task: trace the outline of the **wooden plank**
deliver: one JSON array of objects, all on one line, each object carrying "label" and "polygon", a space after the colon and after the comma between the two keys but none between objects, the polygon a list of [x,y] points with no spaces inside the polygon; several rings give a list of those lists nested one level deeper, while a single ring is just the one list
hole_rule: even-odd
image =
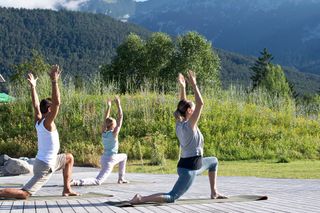
[{"label": "wooden plank", "polygon": [[141,212],[146,213],[151,212],[155,212],[145,207],[136,207],[135,209]]},{"label": "wooden plank", "polygon": [[170,205],[170,207],[177,210],[181,212],[187,212],[191,210],[185,207],[187,205]]},{"label": "wooden plank", "polygon": [[45,201],[47,208],[49,212],[50,213],[61,213],[60,207],[58,205],[56,201]]},{"label": "wooden plank", "polygon": [[104,204],[105,200],[101,201],[102,200],[96,198],[94,199],[90,199],[89,201],[93,207],[94,206],[96,208],[101,212],[106,213],[112,213],[115,211],[112,211],[109,207]]},{"label": "wooden plank", "polygon": [[57,203],[61,211],[61,212],[66,213],[75,213],[74,209],[73,209],[67,201],[68,200],[58,200]]},{"label": "wooden plank", "polygon": [[78,200],[67,200],[67,201],[69,204],[73,209],[76,213],[87,213],[88,211],[84,208],[83,207],[79,202]]},{"label": "wooden plank", "polygon": [[145,208],[147,208],[147,209],[153,212],[160,213],[166,213],[169,211],[166,211],[155,206],[150,206]]},{"label": "wooden plank", "polygon": [[20,200],[16,201],[13,201],[12,207],[11,208],[11,212],[14,213],[22,213],[23,211],[24,206],[24,202],[23,201],[19,201]]},{"label": "wooden plank", "polygon": [[38,213],[48,213],[48,210],[47,205],[45,201],[35,201],[35,205],[36,211]]},{"label": "wooden plank", "polygon": [[1,206],[0,212],[3,213],[1,212],[6,212],[6,213],[11,211],[12,205],[13,207],[13,202],[11,201],[12,202],[8,201],[3,201],[2,205]]},{"label": "wooden plank", "polygon": [[106,200],[101,198],[99,199],[97,200],[99,200],[106,206],[108,206],[112,212],[126,213],[128,212],[123,209],[118,207],[112,206],[110,206],[104,203],[107,201],[119,201],[119,199],[115,198],[110,198]]},{"label": "wooden plank", "polygon": [[24,204],[24,213],[36,213],[36,210],[34,201],[25,201]]},{"label": "wooden plank", "polygon": [[172,208],[169,206],[158,206],[158,208],[160,208],[162,210],[167,211],[173,213],[177,213],[182,212],[177,210],[173,208]]},{"label": "wooden plank", "polygon": [[206,210],[207,209],[199,209],[196,204],[191,204],[189,205],[184,205],[185,208],[189,209],[193,212],[205,212],[203,213],[211,212]]},{"label": "wooden plank", "polygon": [[78,201],[81,206],[88,212],[93,213],[99,213],[102,211],[100,211],[87,200],[83,199],[79,199]]}]

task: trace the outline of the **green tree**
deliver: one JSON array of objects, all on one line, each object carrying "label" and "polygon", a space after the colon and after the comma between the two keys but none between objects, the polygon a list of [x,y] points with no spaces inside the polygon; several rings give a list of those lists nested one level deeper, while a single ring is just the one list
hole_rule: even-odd
[{"label": "green tree", "polygon": [[101,70],[100,70],[105,80],[116,80],[120,85],[120,89],[122,93],[124,93],[132,89],[136,89],[140,87],[143,81],[145,70],[146,48],[144,42],[138,35],[131,33],[127,38],[117,49],[117,54],[110,65],[102,66]]},{"label": "green tree", "polygon": [[39,95],[48,95],[48,91],[47,86],[49,79],[47,73],[50,69],[50,64],[46,63],[43,56],[38,52],[34,49],[31,54],[32,54],[32,57],[28,60],[20,64],[16,65],[13,66],[14,73],[13,74],[10,78],[9,87],[11,91],[10,92],[13,96],[18,97],[27,97],[23,94],[28,93],[29,93],[29,89],[26,89],[28,85],[28,83],[26,79],[29,72],[33,73],[36,77],[40,77],[38,82],[43,82],[45,83],[40,83],[38,87]]},{"label": "green tree", "polygon": [[157,33],[153,33],[151,37],[146,41],[146,55],[147,59],[146,66],[146,70],[145,76],[151,79],[160,78],[157,80],[165,81],[169,79],[171,70],[168,69],[171,63],[172,57],[174,53],[174,44],[171,38],[167,34],[158,32]]},{"label": "green tree", "polygon": [[261,80],[260,87],[265,89],[269,92],[274,96],[288,98],[290,98],[292,94],[291,95],[291,90],[289,84],[283,71],[280,65],[267,64],[265,71],[265,75],[263,79]]},{"label": "green tree", "polygon": [[28,60],[23,63],[16,65],[13,66],[14,72],[10,78],[10,82],[16,84],[25,84],[26,82],[26,77],[29,72],[32,72],[35,76],[39,76],[43,74],[48,72],[50,68],[49,64],[45,62],[44,58],[38,51],[34,50],[32,50],[31,55],[32,55],[30,60]]},{"label": "green tree", "polygon": [[253,71],[253,75],[251,76],[252,84],[252,90],[256,89],[260,85],[262,80],[265,78],[267,70],[267,66],[270,64],[273,59],[273,57],[268,51],[265,47],[261,53],[260,51],[261,56],[259,57],[258,58],[255,63],[250,69]]},{"label": "green tree", "polygon": [[188,32],[187,34],[178,37],[177,42],[177,47],[176,52],[173,63],[175,73],[173,74],[175,75],[179,72],[185,71],[189,69],[193,69],[197,74],[197,80],[199,80],[199,83],[203,85],[207,85],[214,88],[220,88],[221,85],[220,80],[220,72],[219,74],[220,66],[220,60],[217,54],[213,50],[211,43],[198,33],[196,32]]},{"label": "green tree", "polygon": [[[220,88],[220,81],[219,77],[220,61],[218,56],[213,51],[211,44],[202,36],[195,32],[190,32],[185,35],[178,37],[177,43],[174,43],[170,37],[163,33],[155,33],[145,41],[135,34],[130,34],[126,40],[118,47],[116,56],[110,64],[102,66],[101,71],[105,80],[113,80],[117,79],[120,85],[121,92],[134,91],[139,88],[143,83],[150,82],[158,89],[165,83],[165,91],[168,91],[171,85],[175,85],[176,81],[176,77],[179,72],[184,72],[192,68],[197,74],[197,79],[201,85],[207,84],[212,88]],[[128,86],[128,81],[125,81],[126,77],[133,80],[128,80],[135,83]]]}]

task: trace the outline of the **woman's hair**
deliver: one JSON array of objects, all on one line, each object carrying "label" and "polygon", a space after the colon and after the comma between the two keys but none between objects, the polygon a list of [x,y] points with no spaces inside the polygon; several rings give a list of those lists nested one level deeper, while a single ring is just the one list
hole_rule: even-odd
[{"label": "woman's hair", "polygon": [[182,100],[180,100],[177,106],[177,108],[175,112],[174,113],[175,118],[180,121],[182,121],[182,119],[186,117],[186,113],[188,109],[192,107],[192,102],[188,101],[184,99]]},{"label": "woman's hair", "polygon": [[48,108],[51,106],[52,102],[51,98],[47,98],[42,100],[41,99],[40,106],[40,111],[43,115],[44,114],[48,112]]},{"label": "woman's hair", "polygon": [[106,118],[105,123],[106,121],[106,128],[109,129],[110,129],[110,128],[113,124],[115,121],[115,119],[111,117],[107,117],[109,118]]}]

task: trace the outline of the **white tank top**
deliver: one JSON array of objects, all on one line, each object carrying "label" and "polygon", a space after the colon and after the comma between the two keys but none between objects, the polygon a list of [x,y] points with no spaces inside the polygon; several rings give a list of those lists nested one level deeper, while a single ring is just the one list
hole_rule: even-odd
[{"label": "white tank top", "polygon": [[58,131],[56,130],[52,132],[48,131],[45,127],[44,124],[44,120],[46,119],[43,119],[39,125],[37,121],[35,127],[37,131],[38,141],[38,152],[36,158],[48,164],[51,168],[55,168],[56,158],[60,148],[59,138]]}]

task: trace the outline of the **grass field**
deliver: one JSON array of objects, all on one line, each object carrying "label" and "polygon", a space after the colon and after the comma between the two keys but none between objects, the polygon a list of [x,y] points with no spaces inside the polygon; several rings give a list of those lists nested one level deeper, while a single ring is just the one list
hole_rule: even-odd
[{"label": "grass field", "polygon": [[[310,179],[320,179],[320,160],[301,160],[297,161],[293,161],[288,163],[278,163],[274,161],[220,161],[219,166],[219,176],[250,176],[272,178],[287,178]],[[166,166],[152,166],[148,164],[148,161],[140,162],[142,161],[129,161],[127,167],[127,172],[147,173],[168,174],[172,173],[172,174],[176,173],[176,167],[177,161],[171,160],[166,160]]]}]

